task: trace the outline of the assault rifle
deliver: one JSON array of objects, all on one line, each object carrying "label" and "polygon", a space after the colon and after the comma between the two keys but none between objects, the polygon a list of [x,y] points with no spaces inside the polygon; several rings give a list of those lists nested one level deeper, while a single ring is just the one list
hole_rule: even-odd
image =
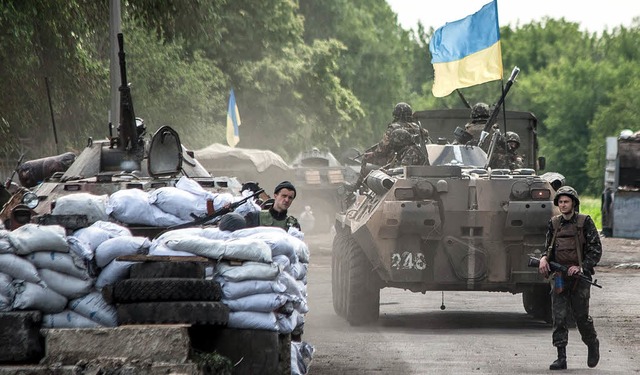
[{"label": "assault rifle", "polygon": [[[549,261],[549,265],[552,272],[561,272],[566,275],[568,271],[568,267],[565,266],[553,261]],[[597,283],[597,279],[592,280],[587,276],[581,273],[574,275],[579,277],[579,279],[599,288],[603,287]],[[528,262],[528,266],[538,268],[540,263],[540,259],[532,257],[530,257]]]},{"label": "assault rifle", "polygon": [[227,205],[218,210],[213,212],[213,213],[202,216],[198,216],[192,213],[191,212],[191,216],[195,219],[193,221],[169,227],[166,231],[170,230],[186,228],[205,224],[218,217],[231,212],[240,206],[248,201],[249,199],[257,197],[264,192],[264,189],[260,189],[254,192],[250,195],[240,200]]},{"label": "assault rifle", "polygon": [[482,148],[491,128],[494,124],[505,98],[516,79],[521,69],[516,66],[512,71],[511,75],[506,84],[504,90],[485,125],[478,142],[478,147]]}]

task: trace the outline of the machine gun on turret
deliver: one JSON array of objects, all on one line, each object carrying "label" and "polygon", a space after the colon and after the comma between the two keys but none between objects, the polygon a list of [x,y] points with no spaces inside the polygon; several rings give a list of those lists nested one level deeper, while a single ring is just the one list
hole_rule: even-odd
[{"label": "machine gun on turret", "polygon": [[125,159],[134,161],[138,167],[144,156],[144,142],[138,130],[137,120],[135,115],[131,92],[127,79],[127,73],[124,46],[123,33],[118,33],[117,37],[119,50],[118,55],[119,59],[121,83],[119,88],[120,96],[120,116],[118,130],[118,138],[111,138],[111,147],[116,148],[126,154]]}]

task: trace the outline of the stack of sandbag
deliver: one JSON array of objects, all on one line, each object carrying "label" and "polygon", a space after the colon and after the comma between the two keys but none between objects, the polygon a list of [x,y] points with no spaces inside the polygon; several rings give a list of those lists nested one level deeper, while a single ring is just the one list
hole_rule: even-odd
[{"label": "stack of sandbag", "polygon": [[[276,281],[286,289],[281,293],[286,296],[286,305],[279,309],[274,311],[278,327],[278,331],[282,333],[291,333],[299,337],[302,333],[304,322],[304,315],[308,312],[306,280],[309,258],[308,246],[301,240],[276,227],[261,227],[241,229],[233,232],[230,238],[259,239],[265,242],[270,248],[274,263],[278,264],[281,271],[277,276]],[[225,291],[225,284],[229,285],[229,280],[221,280],[223,295]],[[264,298],[260,296],[255,298]]]},{"label": "stack of sandbag", "polygon": [[84,192],[79,192],[74,194],[64,195],[56,199],[56,203],[52,211],[52,215],[84,215],[87,219],[87,225],[90,225],[98,221],[108,221],[108,216],[106,210],[108,195],[96,195]]},{"label": "stack of sandbag", "polygon": [[[118,191],[110,195],[106,208],[106,213],[121,223],[160,227],[168,227],[194,221],[193,215],[201,218],[207,214],[207,202],[212,201],[214,211],[218,211],[229,204],[242,200],[243,196],[234,197],[231,193],[214,193],[206,190],[196,181],[183,176],[177,181],[175,186],[162,187],[148,192],[137,189],[128,189]],[[246,212],[259,210],[259,207],[251,199],[235,209]]]}]

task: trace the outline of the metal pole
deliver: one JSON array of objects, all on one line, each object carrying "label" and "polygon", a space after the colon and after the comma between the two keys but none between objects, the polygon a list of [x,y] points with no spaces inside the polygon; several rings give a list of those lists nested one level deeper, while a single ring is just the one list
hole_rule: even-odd
[{"label": "metal pole", "polygon": [[[110,42],[110,80],[111,84],[110,93],[111,93],[110,118],[115,121],[119,121],[120,117],[120,107],[119,88],[121,84],[120,79],[119,70],[118,49],[117,36],[121,31],[121,7],[120,0],[110,0],[109,38]],[[111,135],[113,126],[118,126],[117,122],[115,125],[110,123],[110,133]]]}]

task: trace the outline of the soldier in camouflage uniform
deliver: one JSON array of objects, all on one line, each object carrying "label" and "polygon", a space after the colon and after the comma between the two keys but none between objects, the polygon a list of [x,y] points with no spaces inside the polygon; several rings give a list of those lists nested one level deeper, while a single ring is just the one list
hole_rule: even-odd
[{"label": "soldier in camouflage uniform", "polygon": [[554,288],[551,294],[553,322],[553,332],[552,336],[553,344],[557,349],[558,357],[550,366],[551,370],[567,369],[566,350],[568,339],[568,328],[567,323],[568,315],[573,313],[582,341],[588,346],[587,365],[592,368],[598,364],[599,358],[599,342],[592,318],[589,314],[590,284],[574,276],[582,273],[590,278],[602,255],[602,246],[596,226],[590,216],[578,213],[580,201],[577,192],[570,185],[559,188],[554,199],[554,204],[559,207],[561,214],[552,218],[548,225],[546,245],[547,253],[541,258],[538,271],[548,277],[551,271],[549,261],[554,261],[569,268],[566,275],[555,271],[553,280]]},{"label": "soldier in camouflage uniform", "polygon": [[251,212],[245,217],[246,227],[267,226],[279,227],[287,231],[291,226],[301,230],[300,224],[296,218],[288,214],[288,210],[293,201],[296,197],[296,190],[293,184],[288,181],[283,181],[275,187],[274,192],[273,205],[258,212]]},{"label": "soldier in camouflage uniform", "polygon": [[421,132],[426,143],[431,143],[429,136],[427,131],[419,126],[413,119],[413,112],[410,106],[406,103],[401,102],[396,105],[393,111],[393,120],[388,126],[382,138],[373,151],[364,154],[364,161],[381,166],[387,166],[395,159],[398,151],[397,146],[400,142],[392,142],[392,135],[396,129],[405,129],[413,136],[420,137]]},{"label": "soldier in camouflage uniform", "polygon": [[[511,169],[512,170],[522,168],[524,168],[524,163],[522,158],[517,151],[520,145],[520,138],[517,133],[509,131],[507,132],[503,142],[498,142],[494,150],[495,154],[492,159],[491,166],[493,168]],[[506,148],[502,146],[506,144]]]},{"label": "soldier in camouflage uniform", "polygon": [[394,156],[387,166],[390,168],[413,165],[426,165],[427,164],[426,152],[419,145],[414,138],[415,136],[410,133],[407,129],[399,128],[393,131],[390,136],[389,147],[394,152]]}]

